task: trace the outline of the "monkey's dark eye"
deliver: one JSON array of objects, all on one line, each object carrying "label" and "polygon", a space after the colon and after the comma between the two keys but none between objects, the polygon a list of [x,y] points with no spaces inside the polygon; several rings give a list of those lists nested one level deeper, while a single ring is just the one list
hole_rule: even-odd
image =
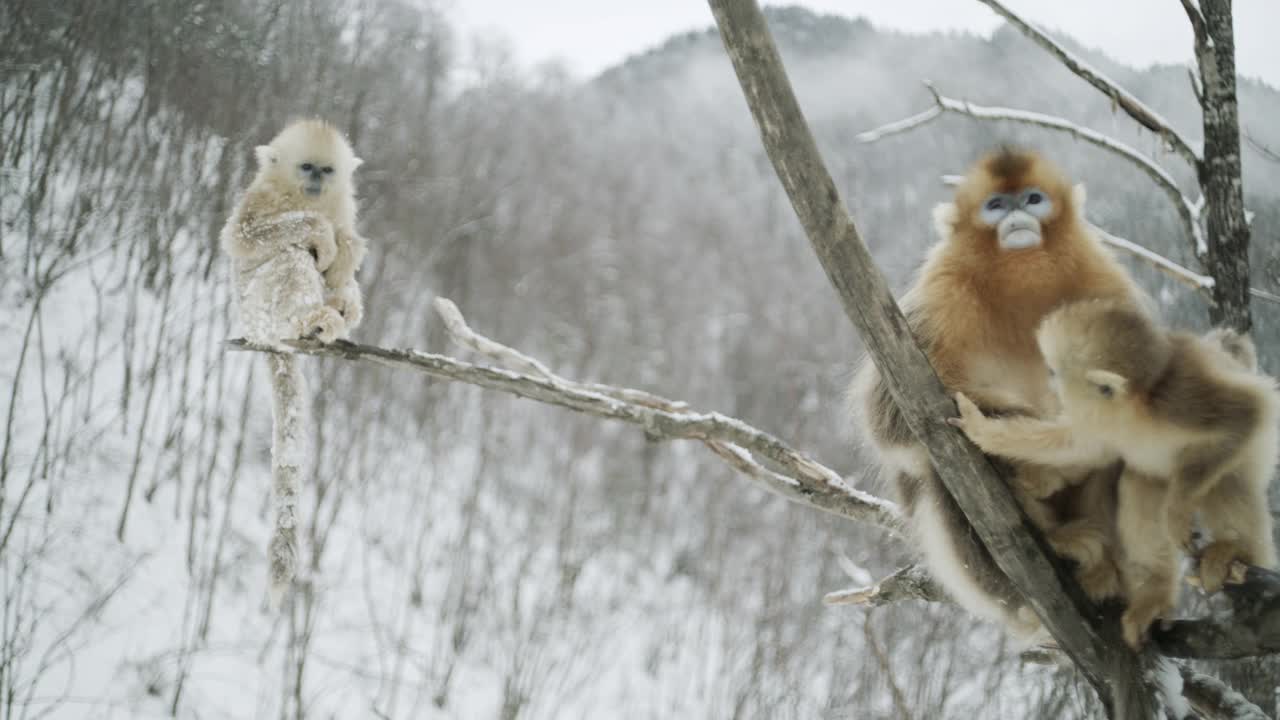
[{"label": "monkey's dark eye", "polygon": [[1099,391],[1103,397],[1109,398],[1113,396],[1113,390],[1111,386],[1107,385],[1099,385]]},{"label": "monkey's dark eye", "polygon": [[309,172],[314,169],[314,165],[311,163],[304,163],[299,167],[305,172]]},{"label": "monkey's dark eye", "polygon": [[322,168],[322,172],[326,174],[331,174],[334,172],[334,168],[331,166],[325,166]]},{"label": "monkey's dark eye", "polygon": [[1043,195],[1037,192],[1033,192],[1027,196],[1027,204],[1032,205],[1037,205],[1043,201]]},{"label": "monkey's dark eye", "polygon": [[993,197],[986,202],[984,209],[993,211],[1003,209],[1004,207],[1004,199],[999,197]]}]

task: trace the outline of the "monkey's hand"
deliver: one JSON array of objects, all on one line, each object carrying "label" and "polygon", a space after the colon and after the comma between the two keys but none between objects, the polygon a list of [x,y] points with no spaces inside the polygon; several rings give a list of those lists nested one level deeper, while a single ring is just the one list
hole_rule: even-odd
[{"label": "monkey's hand", "polygon": [[337,249],[332,225],[325,219],[317,216],[317,221],[309,227],[307,234],[307,241],[311,252],[316,261],[316,267],[318,271],[323,272],[332,265],[337,255]]},{"label": "monkey's hand", "polygon": [[346,330],[350,331],[360,324],[363,317],[363,307],[360,287],[352,280],[341,287],[326,293],[325,304],[339,313],[343,318]]},{"label": "monkey's hand", "polygon": [[337,254],[334,227],[323,215],[310,211],[292,211],[281,214],[274,222],[292,238],[294,243],[308,250],[316,262],[317,271],[323,272],[332,264]]},{"label": "monkey's hand", "polygon": [[956,400],[962,417],[947,419],[948,423],[963,430],[970,440],[986,453],[1019,461],[1073,470],[1102,466],[1114,461],[1113,453],[1092,440],[1085,442],[1078,440],[1070,425],[1058,420],[1049,421],[1023,416],[988,417],[970,400],[961,393],[957,393]]},{"label": "monkey's hand", "polygon": [[985,450],[987,446],[983,443],[984,439],[990,440],[991,426],[1000,422],[986,417],[978,406],[962,392],[956,392],[955,399],[960,412],[960,417],[947,418],[947,422],[951,425],[959,428],[976,444]]}]

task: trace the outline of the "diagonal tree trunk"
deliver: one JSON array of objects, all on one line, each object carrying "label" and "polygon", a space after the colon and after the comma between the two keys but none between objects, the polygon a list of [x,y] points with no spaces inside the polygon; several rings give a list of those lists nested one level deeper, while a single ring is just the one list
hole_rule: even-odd
[{"label": "diagonal tree trunk", "polygon": [[941,421],[955,410],[928,361],[913,340],[903,316],[846,211],[799,108],[770,33],[755,0],[709,0],[720,32],[769,156],[810,241],[852,322],[857,327],[913,433],[926,447],[946,486],[997,561],[1096,691],[1111,718],[1156,718],[1160,703],[1143,680],[1145,662],[1125,648],[1115,623],[1090,622],[1093,610],[1069,577],[1049,558],[1009,492],[980,452]]}]

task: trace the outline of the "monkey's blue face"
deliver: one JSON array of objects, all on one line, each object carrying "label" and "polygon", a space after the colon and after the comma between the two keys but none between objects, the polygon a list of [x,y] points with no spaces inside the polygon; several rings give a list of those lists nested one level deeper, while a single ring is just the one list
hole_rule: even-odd
[{"label": "monkey's blue face", "polygon": [[307,195],[318,196],[323,193],[327,181],[331,179],[334,172],[333,165],[320,161],[307,160],[296,166],[300,185]]},{"label": "monkey's blue face", "polygon": [[1000,247],[1005,250],[1015,250],[1036,247],[1042,243],[1041,221],[1052,212],[1053,204],[1048,194],[1038,188],[1032,187],[1017,193],[993,193],[986,198],[979,213],[979,220],[985,225],[995,228]]}]

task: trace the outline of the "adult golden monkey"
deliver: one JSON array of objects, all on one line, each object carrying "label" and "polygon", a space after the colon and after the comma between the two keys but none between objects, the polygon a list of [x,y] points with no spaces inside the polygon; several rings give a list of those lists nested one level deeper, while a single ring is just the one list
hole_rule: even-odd
[{"label": "adult golden monkey", "polygon": [[[910,327],[946,388],[965,393],[987,412],[1054,416],[1058,408],[1036,340],[1035,331],[1046,314],[1064,303],[1091,298],[1108,298],[1137,308],[1147,302],[1135,283],[1090,231],[1083,216],[1084,192],[1073,188],[1059,170],[1035,152],[1004,147],[981,158],[956,189],[953,201],[936,207],[933,220],[942,240],[931,248],[915,282],[900,301]],[[1039,623],[990,556],[937,475],[926,452],[908,428],[877,369],[868,359],[863,363],[850,391],[856,417],[894,482],[928,569],[960,605],[976,615],[1001,622],[1023,634],[1039,628]],[[1056,503],[1028,507],[1037,525],[1054,524],[1087,531],[1085,549],[1072,553],[1073,539],[1065,536],[1054,546],[1083,563],[1106,558],[1096,547],[1107,540],[1104,529],[1078,527],[1070,492]],[[1115,574],[1103,568],[1081,567],[1081,578],[1097,572],[1096,587],[1086,587],[1095,598],[1114,592]],[[1116,468],[1076,487],[1093,493],[1112,490]],[[1020,467],[1017,472],[1037,472],[1036,468]]]}]

